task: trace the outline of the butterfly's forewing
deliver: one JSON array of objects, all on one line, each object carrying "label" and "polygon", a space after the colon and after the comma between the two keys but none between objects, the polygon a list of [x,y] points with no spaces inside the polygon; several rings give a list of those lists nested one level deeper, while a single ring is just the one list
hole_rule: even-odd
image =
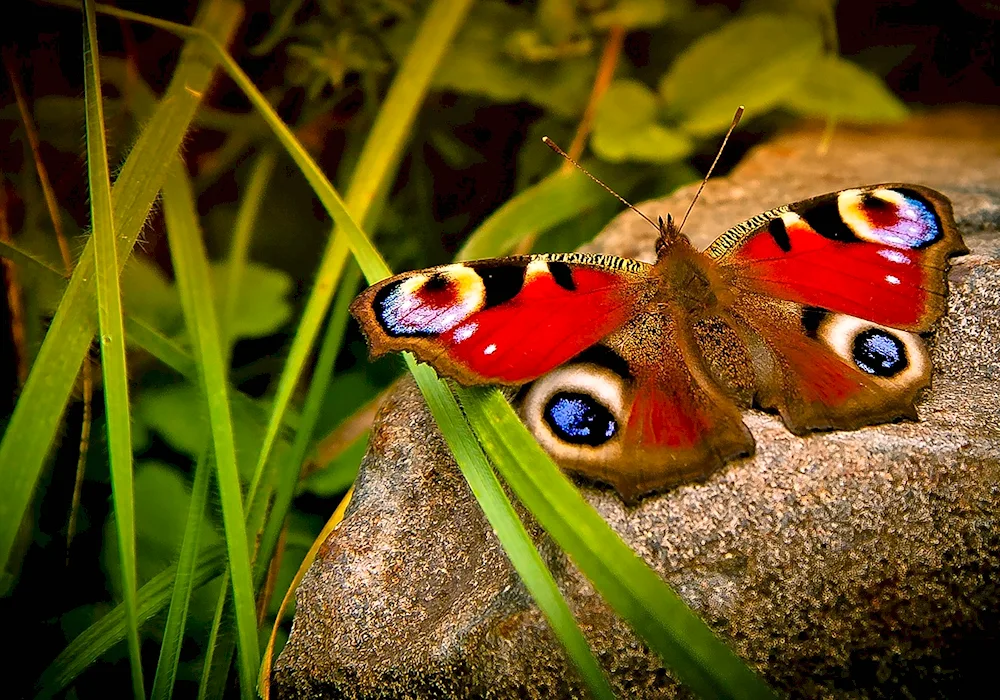
[{"label": "butterfly's forewing", "polygon": [[928,329],[946,309],[945,263],[948,257],[966,251],[953,221],[950,203],[942,194],[918,185],[887,184],[841,191],[782,207],[745,222],[722,235],[706,252],[717,261],[727,282],[735,288],[862,318],[885,326],[919,333]]},{"label": "butterfly's forewing", "polygon": [[916,393],[930,381],[930,360],[918,332],[928,330],[946,309],[946,258],[966,250],[955,228],[949,201],[934,190],[912,185],[880,185],[830,194],[774,210],[730,230],[709,248],[734,296],[726,318],[749,350],[757,404],[779,411],[788,428],[799,434],[812,429],[853,428],[916,415],[913,403]]},{"label": "butterfly's forewing", "polygon": [[360,322],[375,356],[388,351],[408,350],[440,372],[465,384],[524,384],[557,367],[611,333],[646,304],[655,290],[649,276],[650,265],[615,257],[578,254],[528,255],[447,265],[395,276],[370,287],[352,303],[351,312]]}]

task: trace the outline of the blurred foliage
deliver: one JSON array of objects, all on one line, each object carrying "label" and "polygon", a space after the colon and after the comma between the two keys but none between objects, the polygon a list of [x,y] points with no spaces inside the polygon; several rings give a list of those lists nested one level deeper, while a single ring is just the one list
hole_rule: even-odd
[{"label": "blurred foliage", "polygon": [[[840,56],[834,3],[821,0],[759,0],[743,4],[666,0],[480,0],[474,7],[438,71],[373,234],[394,270],[447,262],[485,217],[517,194],[525,206],[510,214],[537,250],[570,250],[593,237],[621,207],[597,188],[545,180],[564,165],[537,141],[545,133],[567,148],[582,129],[580,160],[628,199],[660,196],[696,178],[739,104],[747,105],[746,120],[725,163],[780,126],[802,116],[865,123],[904,119],[909,109],[869,67]],[[262,197],[238,300],[227,304],[225,284],[232,233],[256,152],[273,145],[273,136],[231,85],[223,82],[200,113],[185,150],[211,255],[213,299],[220,317],[233,310],[227,331],[236,342],[230,379],[246,395],[232,406],[237,452],[253,456],[260,447],[264,412],[330,226],[313,194],[288,160],[279,160]],[[245,35],[232,52],[339,186],[347,182],[399,62],[405,54],[429,3],[417,0],[262,0],[249,4]],[[18,548],[19,556],[6,582],[14,594],[3,603],[10,624],[28,628],[48,619],[47,638],[34,649],[15,688],[29,687],[44,664],[116,598],[116,544],[107,504],[109,492],[102,405],[98,385],[79,527],[69,569],[76,584],[55,602],[40,592],[51,579],[65,577],[65,530],[82,421],[81,394],[77,394]],[[198,387],[135,347],[129,359],[133,406],[139,579],[146,582],[172,563],[182,535],[190,496],[190,473],[209,432]],[[83,163],[78,14],[37,5],[8,50],[41,142],[40,155],[53,182],[59,223],[73,253],[79,254],[89,225]],[[8,268],[4,283],[19,290],[22,308],[4,313],[23,335],[4,338],[8,355],[29,366],[65,286],[56,236],[17,103],[4,89],[0,111],[4,139],[0,238],[35,260]],[[176,42],[161,32],[101,20],[111,163],[123,161],[144,118],[133,84],[137,75],[155,87],[167,80]],[[181,348],[190,348],[158,214],[121,278],[127,314]],[[312,468],[301,485],[271,612],[332,503],[352,482],[366,443],[363,430]],[[402,370],[397,359],[368,364],[366,348],[353,327],[347,334],[313,439],[317,444],[375,398]],[[194,612],[193,649],[185,652],[181,684],[198,682],[200,635],[212,619],[214,594],[201,590]],[[116,653],[91,685],[83,678],[77,694],[127,694],[127,661]],[[223,542],[217,504],[211,506],[202,522],[201,548]],[[482,250],[507,251],[514,244],[501,229],[485,237]],[[17,395],[19,380],[12,362],[5,378],[6,414]],[[177,6],[146,4],[142,11],[177,19]],[[889,71],[884,53],[871,52],[868,65]],[[606,92],[592,94],[601,71],[611,72]],[[618,50],[605,50],[614,31],[626,36]],[[541,197],[558,191],[558,205]]]}]

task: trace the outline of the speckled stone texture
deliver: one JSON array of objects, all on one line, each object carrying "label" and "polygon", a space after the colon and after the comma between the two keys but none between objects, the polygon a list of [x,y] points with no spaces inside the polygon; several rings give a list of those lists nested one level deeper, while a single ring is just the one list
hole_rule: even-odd
[{"label": "speckled stone texture", "polygon": [[[730,177],[710,182],[686,230],[701,247],[731,225],[772,206],[849,186],[888,181],[919,182],[947,193],[972,254],[954,261],[950,310],[933,337],[934,378],[918,406],[920,421],[795,438],[772,416],[750,411],[745,418],[757,441],[757,456],[730,465],[702,484],[686,485],[628,509],[608,490],[585,487],[584,493],[613,528],[655,568],[695,610],[778,690],[794,697],[960,697],[976,693],[1000,655],[1000,522],[1000,111],[964,108],[927,114],[898,127],[875,129],[838,128],[828,154],[817,153],[822,127],[806,127],[755,150]],[[328,541],[299,590],[292,636],[275,666],[275,691],[279,697],[494,697],[557,698],[583,695],[578,679],[499,548],[411,382],[404,380],[381,409],[348,516]],[[542,533],[532,533],[621,697],[660,698],[686,694]],[[628,212],[615,220],[589,249],[652,260],[655,230]],[[642,207],[651,215],[683,212],[694,188]]]}]

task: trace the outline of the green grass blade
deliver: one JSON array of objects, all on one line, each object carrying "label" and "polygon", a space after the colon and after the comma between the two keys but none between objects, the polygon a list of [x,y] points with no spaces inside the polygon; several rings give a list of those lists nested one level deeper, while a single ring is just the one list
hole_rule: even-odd
[{"label": "green grass blade", "polygon": [[112,207],[96,28],[96,18],[92,1],[85,0],[84,47],[83,46],[88,180],[94,243],[94,256],[108,444],[115,522],[118,540],[129,654],[134,697],[145,698],[136,598],[137,580],[131,425],[121,294]]},{"label": "green grass blade", "polygon": [[235,638],[230,634],[224,634],[222,627],[222,623],[226,608],[228,597],[225,590],[229,583],[229,574],[223,574],[223,584],[218,598],[208,639],[205,645],[205,651],[201,678],[199,686],[198,700],[208,700],[212,698],[222,698],[225,690],[225,684],[229,674],[233,647]]},{"label": "green grass blade", "polygon": [[608,195],[579,171],[560,168],[547,177],[510,199],[477,228],[456,255],[455,260],[471,260],[506,254],[521,240],[528,235],[540,233],[581,214]]},{"label": "green grass blade", "polygon": [[590,506],[569,480],[558,469],[516,417],[500,392],[494,389],[462,389],[460,398],[480,440],[501,474],[552,537],[570,556],[614,608],[663,659],[679,680],[701,697],[738,698],[770,698],[774,696],[760,678],[746,666],[620,538]]},{"label": "green grass blade", "polygon": [[[333,373],[334,364],[342,346],[343,339],[349,317],[349,305],[360,278],[360,270],[354,265],[350,265],[342,279],[320,348],[300,418],[299,429],[278,473],[271,515],[262,535],[259,559],[261,563],[270,561],[276,546],[288,512],[291,507],[302,466],[313,444],[314,433]],[[267,570],[260,565],[255,573],[259,576]]]},{"label": "green grass blade", "polygon": [[613,698],[614,694],[587,642],[575,621],[551,574],[546,567],[496,477],[451,392],[427,365],[418,365],[407,352],[407,363],[464,475],[511,561],[531,595],[545,616],[595,698]]},{"label": "green grass blade", "polygon": [[226,270],[225,303],[220,323],[227,339],[226,348],[226,357],[230,357],[233,341],[231,329],[239,298],[239,294],[248,259],[252,232],[269,179],[276,162],[276,153],[268,149],[256,159],[252,169],[246,192],[242,197],[234,228]]},{"label": "green grass blade", "polygon": [[[68,401],[78,372],[96,330],[96,320],[93,310],[94,286],[94,241],[86,246],[49,328],[0,444],[0,470],[4,475],[4,498],[0,500],[0,569],[6,569],[18,528],[31,499],[46,456],[55,441],[62,414]],[[113,217],[117,240],[118,265],[123,265],[136,240],[165,177],[165,167],[179,148],[185,132],[212,77],[216,62],[206,54],[206,40],[200,37],[186,44],[167,92],[130,153],[112,189]],[[241,5],[233,0],[207,0],[201,7],[196,22],[217,44],[228,41],[242,15]]]},{"label": "green grass blade", "polygon": [[[64,691],[79,675],[125,637],[125,611],[123,605],[119,605],[102,617],[73,640],[68,645],[40,676],[36,694],[38,698],[48,698]],[[153,578],[138,591],[138,618],[141,625],[164,609],[171,597],[177,569],[171,566]],[[199,558],[191,586],[196,589],[225,572],[226,560],[225,550],[220,546],[205,550]]]},{"label": "green grass blade", "polygon": [[262,97],[256,97],[256,90],[248,80],[241,84],[307,178],[337,224],[322,260],[314,287],[306,306],[278,384],[272,415],[258,459],[257,472],[261,471],[269,458],[283,418],[330,304],[333,291],[342,273],[348,252],[343,240],[345,235],[367,276],[386,277],[390,272],[381,257],[360,233],[352,222],[348,233],[339,215],[349,211],[355,220],[364,223],[371,221],[372,206],[391,181],[408,138],[411,126],[423,101],[436,68],[471,6],[470,0],[434,0],[387,94],[363,148],[349,185],[345,205],[327,179]]},{"label": "green grass blade", "polygon": [[188,513],[179,554],[167,618],[151,695],[154,700],[161,699],[166,700],[171,697],[176,677],[191,599],[197,576],[199,541],[204,519],[213,464],[210,451],[206,449],[196,465]]},{"label": "green grass blade", "polygon": [[239,660],[241,696],[253,698],[257,668],[260,660],[255,613],[254,595],[250,572],[250,559],[244,522],[244,513],[233,434],[223,343],[217,321],[208,259],[197,221],[193,194],[182,162],[175,158],[170,167],[163,191],[164,211],[170,251],[189,335],[195,349],[201,384],[206,398],[229,561],[239,647]]}]

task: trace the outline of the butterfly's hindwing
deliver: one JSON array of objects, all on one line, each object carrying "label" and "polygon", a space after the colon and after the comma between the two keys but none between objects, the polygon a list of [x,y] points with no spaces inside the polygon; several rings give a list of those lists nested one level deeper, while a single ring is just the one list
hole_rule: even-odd
[{"label": "butterfly's hindwing", "polygon": [[674,316],[657,309],[638,315],[595,347],[537,380],[524,391],[520,409],[524,422],[561,466],[596,481],[611,484],[627,501],[680,482],[704,478],[736,456],[751,454],[755,446],[733,402],[713,383],[699,356],[690,351],[694,341],[683,336],[687,332]]},{"label": "butterfly's hindwing", "polygon": [[743,295],[732,308],[734,325],[741,329],[756,356],[766,358],[756,364],[757,382],[756,402],[763,408],[777,410],[788,428],[798,434],[817,429],[850,429],[903,417],[916,418],[914,401],[918,391],[929,383],[930,363],[924,342],[918,334],[888,327],[848,315],[754,295]]}]

